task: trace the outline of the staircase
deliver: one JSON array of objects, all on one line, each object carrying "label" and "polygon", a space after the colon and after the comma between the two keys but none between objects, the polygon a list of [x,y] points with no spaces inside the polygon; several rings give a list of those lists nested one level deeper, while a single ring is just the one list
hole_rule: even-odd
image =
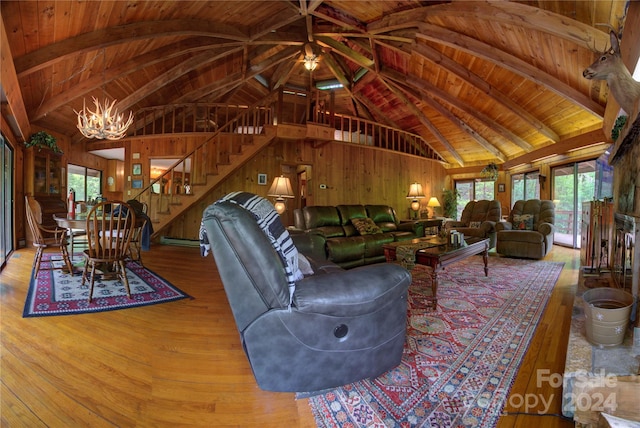
[{"label": "staircase", "polygon": [[[246,107],[242,113],[231,119],[217,130],[213,135],[192,151],[184,156],[161,175],[152,180],[149,185],[133,197],[148,206],[148,215],[152,221],[154,232],[152,238],[157,237],[163,229],[206,195],[256,154],[272,142],[276,135],[276,126],[272,125],[273,121],[273,110],[270,106],[277,100],[273,94],[254,106]],[[161,190],[166,182],[176,183],[176,179],[185,177],[185,173],[190,174],[189,193],[176,193],[174,188],[168,188],[166,192]]]}]

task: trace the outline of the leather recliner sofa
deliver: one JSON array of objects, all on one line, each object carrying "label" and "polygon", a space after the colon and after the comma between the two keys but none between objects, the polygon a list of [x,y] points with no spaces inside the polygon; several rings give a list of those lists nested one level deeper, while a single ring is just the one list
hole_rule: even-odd
[{"label": "leather recliner sofa", "polygon": [[532,199],[530,200],[519,200],[515,202],[507,222],[501,222],[496,225],[497,235],[497,244],[496,251],[504,256],[537,259],[543,259],[553,247],[555,214],[555,207],[553,201],[547,200]]},{"label": "leather recliner sofa", "polygon": [[[294,211],[295,227],[307,233],[319,235],[324,240],[325,258],[345,268],[350,268],[385,261],[383,245],[392,242],[412,239],[425,236],[424,224],[419,221],[413,221],[401,222],[392,207],[385,205],[338,205],[336,206],[309,206]],[[359,220],[368,218],[380,229],[371,233],[362,233],[353,225]]]},{"label": "leather recliner sofa", "polygon": [[[204,211],[201,234],[210,245],[231,308],[244,350],[258,384],[264,390],[301,392],[322,390],[377,376],[400,364],[405,340],[408,285],[412,282],[410,273],[399,265],[386,263],[345,270],[327,261],[310,261],[314,273],[306,272],[304,278],[297,280],[291,297],[285,263],[250,211],[234,203],[226,201],[212,204]],[[292,238],[296,248],[304,250],[313,246],[314,235],[294,234]]]},{"label": "leather recliner sofa", "polygon": [[490,239],[489,248],[494,248],[496,245],[496,231],[495,226],[501,220],[502,210],[499,201],[495,200],[480,200],[476,201],[471,201],[466,204],[459,221],[447,221],[443,227],[448,230],[454,229],[466,236],[471,236]]}]

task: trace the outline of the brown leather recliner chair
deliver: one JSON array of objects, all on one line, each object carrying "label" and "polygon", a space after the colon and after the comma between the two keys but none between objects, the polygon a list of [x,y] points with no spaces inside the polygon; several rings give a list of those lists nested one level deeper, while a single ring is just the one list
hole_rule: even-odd
[{"label": "brown leather recliner chair", "polygon": [[497,235],[497,252],[505,256],[537,259],[541,259],[547,255],[553,246],[554,235],[555,207],[552,200],[531,199],[516,201],[506,222],[501,222],[496,225]]},{"label": "brown leather recliner chair", "polygon": [[465,207],[459,221],[447,221],[444,226],[447,230],[453,229],[462,233],[466,236],[470,236],[490,239],[489,248],[495,247],[496,243],[496,233],[495,226],[500,221],[502,212],[500,203],[496,200],[479,200],[477,201],[470,201]]}]

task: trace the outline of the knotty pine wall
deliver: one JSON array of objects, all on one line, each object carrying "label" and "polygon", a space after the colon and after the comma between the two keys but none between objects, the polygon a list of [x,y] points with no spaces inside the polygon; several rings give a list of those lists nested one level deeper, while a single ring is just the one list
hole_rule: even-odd
[{"label": "knotty pine wall", "polygon": [[[329,143],[319,148],[313,148],[311,142],[278,140],[274,142],[257,155],[211,193],[199,202],[181,218],[172,223],[161,235],[176,238],[197,239],[199,227],[204,209],[222,196],[233,191],[248,191],[265,197],[274,177],[282,174],[290,178],[294,189],[298,188],[297,171],[305,167],[310,180],[306,205],[371,204],[386,204],[395,208],[400,218],[405,219],[409,216],[408,209],[410,202],[406,197],[410,184],[416,181],[422,184],[427,198],[421,200],[425,206],[430,196],[441,196],[447,173],[440,163],[412,156],[398,154],[377,149],[340,143]],[[293,208],[301,206],[301,198],[288,201],[287,210],[282,218],[285,225],[293,225]],[[267,174],[267,185],[258,185],[258,176],[262,173]],[[326,189],[320,189],[320,184],[326,185]]]}]

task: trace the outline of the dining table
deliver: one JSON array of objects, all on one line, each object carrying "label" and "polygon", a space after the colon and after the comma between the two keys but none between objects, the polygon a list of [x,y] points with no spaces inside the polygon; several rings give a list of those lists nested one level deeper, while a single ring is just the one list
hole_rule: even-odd
[{"label": "dining table", "polygon": [[[59,213],[57,214],[53,214],[53,218],[58,226],[66,228],[70,230],[81,230],[86,231],[87,225],[86,220],[87,216],[86,213],[76,214],[72,216],[66,213]],[[105,279],[116,279],[111,277],[112,270],[111,266],[106,265],[101,269],[105,275]],[[145,219],[137,216],[135,222],[135,227],[141,227],[144,225]]]}]

